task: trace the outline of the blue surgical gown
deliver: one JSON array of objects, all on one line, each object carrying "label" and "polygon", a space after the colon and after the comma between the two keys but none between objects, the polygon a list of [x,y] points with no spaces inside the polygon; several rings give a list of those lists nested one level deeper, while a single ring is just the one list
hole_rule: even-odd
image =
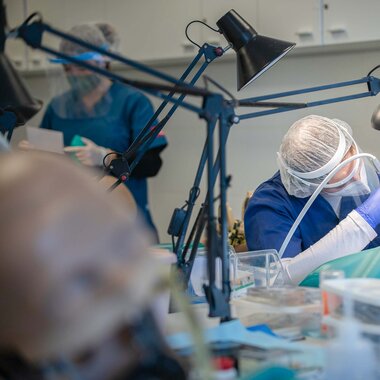
[{"label": "blue surgical gown", "polygon": [[[74,101],[75,97],[69,92],[52,100],[48,106],[40,127],[63,132],[65,146],[70,145],[72,138],[77,135],[90,139],[98,145],[120,152],[125,152],[154,113],[153,108],[148,98],[138,90],[118,83],[113,83],[104,98],[104,105],[101,100],[97,106],[100,111],[94,116],[80,114],[81,105]],[[148,190],[146,178],[132,178],[126,183],[148,225],[154,228],[148,205]],[[150,146],[152,148],[163,147],[167,145],[166,136],[161,132]],[[62,106],[67,111],[63,115]]]},{"label": "blue surgical gown", "polygon": [[[250,250],[275,249],[279,250],[287,234],[309,198],[299,198],[289,195],[282,183],[279,171],[273,177],[259,186],[249,201],[245,214],[244,221],[247,245]],[[296,230],[285,251],[283,257],[294,257],[311,246],[322,238],[337,225],[340,221],[331,206],[323,197],[319,195],[308,210],[300,224]],[[378,235],[365,249],[380,246],[380,239]]]}]

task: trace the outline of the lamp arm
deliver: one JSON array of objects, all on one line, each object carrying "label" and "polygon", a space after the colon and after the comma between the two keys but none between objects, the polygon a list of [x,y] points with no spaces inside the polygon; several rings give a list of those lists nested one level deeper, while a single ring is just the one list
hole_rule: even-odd
[{"label": "lamp arm", "polygon": [[[139,71],[144,72],[155,77],[166,81],[173,84],[181,84],[178,79],[167,74],[154,69],[141,63],[107,50],[101,47],[92,44],[51,26],[43,22],[42,19],[29,23],[33,18],[39,14],[35,13],[28,17],[28,19],[19,27],[12,30],[12,33],[16,33],[17,37],[21,38],[30,46],[37,49],[43,46],[42,41],[42,36],[45,31],[60,38],[99,53],[121,63],[134,68]],[[182,84],[186,86],[188,84],[184,83]],[[64,59],[68,57],[60,57]]]},{"label": "lamp arm", "polygon": [[[177,212],[181,209],[176,209],[173,214],[171,224],[168,230],[168,232],[176,227],[173,223],[177,221],[179,231],[177,240],[174,248],[174,252],[177,256],[177,265],[184,272],[186,281],[189,281],[190,272],[186,277],[186,271],[188,271],[189,265],[189,260],[194,260],[196,257],[192,257],[187,260],[186,259],[188,251],[191,245],[191,241],[194,236],[192,231],[185,245],[184,244],[195,203],[199,195],[199,188],[203,175],[207,160],[207,155],[208,137],[207,135],[198,166],[195,178],[186,203],[187,207],[185,212],[180,220],[176,220],[176,216],[181,214]],[[214,167],[213,181],[212,179],[213,185],[214,187],[219,170],[218,158]],[[192,253],[194,250],[194,246],[196,244],[195,251],[199,243],[199,240],[197,244],[193,242],[192,249]],[[203,204],[207,204],[207,194],[206,199]],[[194,227],[198,224],[196,220]]]},{"label": "lamp arm", "polygon": [[[178,99],[174,100],[175,91],[171,91],[164,99],[160,105],[144,127],[140,132],[126,151],[120,154],[120,156],[112,160],[108,165],[103,161],[106,172],[110,172],[119,179],[109,188],[109,192],[113,190],[122,183],[128,181],[131,174],[142,158],[149,149],[150,146],[169,120],[177,108],[184,103],[183,100],[186,94],[182,94]],[[208,45],[206,45],[201,48],[190,64],[182,75],[180,81],[184,81],[204,54],[205,56],[208,50]],[[159,123],[153,127],[154,124],[160,115],[171,100],[175,102],[174,103],[169,111]],[[209,62],[205,61],[190,83],[194,84],[201,74],[206,68]],[[127,161],[134,157],[133,161],[130,163]]]},{"label": "lamp arm", "polygon": [[[208,136],[207,138],[202,153],[194,183],[189,194],[189,199],[186,203],[188,207],[186,214],[186,218],[181,229],[179,238],[177,240],[175,251],[178,257],[178,263],[185,276],[186,283],[189,281],[192,267],[195,256],[199,243],[199,239],[195,238],[196,228],[201,224],[196,221],[200,218],[201,210],[197,218],[197,219],[194,223],[192,230],[187,240],[184,248],[182,248],[188,225],[195,202],[199,195],[199,187],[207,159],[207,152]],[[214,164],[211,182],[213,187],[214,187],[219,174],[220,168],[221,152],[224,147],[220,146]],[[202,204],[201,209],[205,215],[205,213],[208,206],[208,191],[207,191],[204,202]],[[225,134],[224,145],[226,144],[230,128],[227,128]],[[188,258],[188,251],[191,247],[191,252]],[[201,228],[201,233],[203,232],[204,224]]]},{"label": "lamp arm", "polygon": [[[161,131],[177,109],[182,104],[186,94],[181,94],[163,119],[164,122],[160,122],[158,126],[154,129],[154,133],[144,142],[142,142],[143,137],[149,132],[153,125],[168,103],[168,100],[164,100],[158,108],[155,113],[148,122],[142,131],[141,131],[132,144],[124,154],[127,157],[131,157],[137,155],[130,167],[131,171],[137,165],[150,145]],[[194,75],[190,82],[190,85],[194,85],[205,70],[212,61],[223,54],[223,50],[221,54],[219,48],[206,44],[204,44],[201,48],[196,56],[187,68],[179,80],[181,81],[185,80],[199,61],[202,56],[205,60],[201,66]],[[142,149],[138,154],[137,153],[138,149],[145,144],[145,149]],[[173,97],[175,93],[173,90],[167,97]]]},{"label": "lamp arm", "polygon": [[[346,101],[356,99],[372,96],[376,96],[380,91],[380,79],[370,76],[359,79],[321,86],[312,87],[303,89],[266,95],[257,97],[242,99],[238,101],[244,103],[254,103],[274,99],[290,96],[333,89],[336,88],[347,87],[366,83],[368,87],[368,91],[346,96],[336,97],[305,103],[304,104],[304,108],[308,108],[328,104]],[[280,107],[269,110],[239,115],[238,116],[240,120],[243,120],[278,113],[292,111],[301,107],[284,107],[280,106]]]},{"label": "lamp arm", "polygon": [[[144,128],[138,135],[131,145],[125,153],[126,156],[128,156],[129,152],[133,150],[136,154],[136,148],[135,150],[136,145],[142,137],[146,135],[150,128],[164,109],[168,103],[168,101],[164,100],[157,109],[153,116],[150,119],[147,124]],[[197,54],[189,65],[184,72],[179,80],[180,82],[184,81],[204,54],[204,52],[200,49]],[[174,96],[175,92],[171,92],[168,96]],[[175,106],[175,110],[178,106],[178,103],[173,105],[173,109]],[[134,154],[132,153],[129,155],[131,156]]]},{"label": "lamp arm", "polygon": [[[31,24],[22,24],[20,27],[13,30],[12,34],[16,34],[19,38],[23,39],[26,44],[34,48],[45,52],[53,56],[61,58],[111,79],[133,86],[154,96],[162,98],[162,95],[155,91],[172,91],[183,94],[195,96],[206,96],[209,92],[204,89],[195,87],[187,83],[178,81],[178,80],[156,70],[152,69],[147,66],[103,49],[79,39],[71,35],[53,28],[48,25],[41,22],[35,22]],[[79,45],[98,52],[125,64],[134,67],[140,71],[150,74],[157,78],[165,80],[174,85],[155,83],[144,81],[132,80],[90,64],[84,61],[77,60],[76,58],[65,54],[42,44],[42,35],[45,31],[49,32],[64,39],[68,40]],[[182,105],[195,112],[200,113],[201,109],[185,103]],[[172,103],[177,100],[171,100]]]},{"label": "lamp arm", "polygon": [[370,91],[375,91],[379,92],[379,88],[376,89],[375,85],[379,86],[378,79],[370,76],[371,77],[364,77],[360,79],[348,81],[340,82],[333,84],[324,85],[320,86],[309,87],[307,88],[289,91],[271,94],[255,97],[241,99],[240,101],[249,101],[253,102],[262,101],[296,95],[333,89],[335,88],[346,87],[364,83],[371,83],[371,87]]}]

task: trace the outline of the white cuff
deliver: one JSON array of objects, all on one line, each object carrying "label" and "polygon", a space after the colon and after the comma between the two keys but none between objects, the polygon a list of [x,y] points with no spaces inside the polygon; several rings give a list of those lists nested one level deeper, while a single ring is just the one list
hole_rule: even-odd
[{"label": "white cuff", "polygon": [[372,241],[377,235],[377,233],[365,220],[356,210],[354,210],[349,213],[347,217],[350,217],[363,232],[367,234],[369,241]]},{"label": "white cuff", "polygon": [[317,242],[307,249],[290,260],[283,260],[283,264],[285,271],[285,281],[297,285],[310,273],[326,262],[358,252],[367,246],[377,235],[376,231],[354,210],[332,230]]}]

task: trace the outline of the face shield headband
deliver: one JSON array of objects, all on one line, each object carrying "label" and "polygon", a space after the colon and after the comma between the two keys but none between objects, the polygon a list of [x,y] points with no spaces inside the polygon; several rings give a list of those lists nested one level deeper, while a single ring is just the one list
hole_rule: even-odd
[{"label": "face shield headband", "polygon": [[[334,123],[339,135],[339,143],[335,155],[323,166],[313,171],[303,173],[292,169],[286,164],[279,153],[277,152],[278,159],[290,175],[294,177],[305,185],[315,187],[320,184],[307,180],[311,180],[323,177],[329,174],[335,167],[341,163],[345,155],[352,146],[354,146],[357,154],[359,152],[358,147],[351,135],[338,124],[334,122]],[[334,188],[342,186],[351,180],[353,176],[357,173],[360,164],[360,160],[355,160],[354,166],[351,172],[343,179],[332,184],[326,184],[323,188]],[[345,133],[351,141],[351,145],[347,147],[345,136]]]}]

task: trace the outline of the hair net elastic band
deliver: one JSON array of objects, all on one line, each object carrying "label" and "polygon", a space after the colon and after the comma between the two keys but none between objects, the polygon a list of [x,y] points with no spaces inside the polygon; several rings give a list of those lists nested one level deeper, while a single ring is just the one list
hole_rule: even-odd
[{"label": "hair net elastic band", "polygon": [[[340,181],[331,184],[327,183],[328,184],[324,185],[324,189],[329,188],[335,188],[343,186],[345,184],[350,181],[357,172],[359,170],[359,166],[360,164],[359,160],[355,160],[355,165],[350,174]],[[298,177],[296,177],[299,181],[306,185],[310,187],[317,187],[320,185],[317,183],[313,183]]]}]

